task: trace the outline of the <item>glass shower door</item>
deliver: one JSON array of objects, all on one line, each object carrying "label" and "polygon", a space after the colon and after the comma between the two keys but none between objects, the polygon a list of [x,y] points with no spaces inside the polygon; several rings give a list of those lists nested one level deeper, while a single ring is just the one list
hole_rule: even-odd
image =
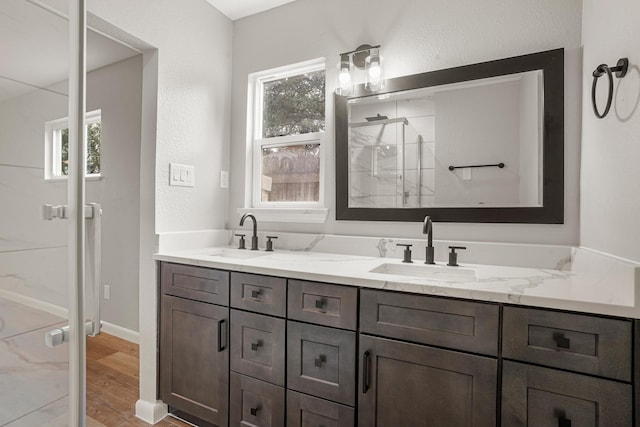
[{"label": "glass shower door", "polygon": [[[78,269],[77,247],[82,247],[83,233],[78,233],[79,228],[84,226],[84,220],[75,215],[74,204],[83,197],[69,198],[69,176],[76,168],[77,127],[69,110],[69,94],[80,98],[78,91],[69,90],[69,74],[70,52],[77,53],[69,44],[69,21],[41,5],[37,0],[1,0],[0,6],[0,147],[0,426],[56,426],[79,425],[84,423],[84,390],[78,391],[69,378],[83,377],[84,359],[79,364],[78,357],[84,358],[84,335],[68,344],[49,347],[45,343],[46,333],[66,326],[77,314],[69,284],[76,282]],[[69,362],[70,353],[77,359],[72,367]],[[49,344],[53,345],[60,337],[50,337]],[[75,336],[72,320],[72,331],[66,338]]]}]

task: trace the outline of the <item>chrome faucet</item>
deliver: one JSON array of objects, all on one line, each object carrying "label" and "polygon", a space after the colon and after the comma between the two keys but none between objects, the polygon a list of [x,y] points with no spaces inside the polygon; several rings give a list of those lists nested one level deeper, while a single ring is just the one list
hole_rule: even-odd
[{"label": "chrome faucet", "polygon": [[425,216],[423,224],[423,234],[427,234],[427,244],[425,258],[425,264],[435,264],[434,259],[433,234],[432,222],[429,216]]},{"label": "chrome faucet", "polygon": [[243,226],[246,218],[251,218],[253,222],[253,234],[251,238],[251,250],[258,250],[258,246],[257,225],[257,221],[254,215],[249,213],[245,213],[241,218],[239,226]]}]

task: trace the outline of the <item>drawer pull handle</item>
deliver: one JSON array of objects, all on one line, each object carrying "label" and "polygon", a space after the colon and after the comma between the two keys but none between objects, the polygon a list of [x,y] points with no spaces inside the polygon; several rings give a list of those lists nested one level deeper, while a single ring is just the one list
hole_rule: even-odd
[{"label": "drawer pull handle", "polygon": [[571,427],[572,425],[571,420],[563,416],[559,416],[561,417],[558,417],[558,427]]},{"label": "drawer pull handle", "polygon": [[556,342],[556,346],[559,348],[568,349],[570,348],[570,339],[565,337],[563,333],[558,332],[554,332],[553,336],[553,340]]},{"label": "drawer pull handle", "polygon": [[324,355],[320,355],[318,358],[314,359],[314,366],[320,368],[326,362],[326,358]]},{"label": "drawer pull handle", "polygon": [[258,351],[259,347],[263,346],[262,345],[262,341],[259,341],[255,343],[251,343],[251,350],[254,351]]},{"label": "drawer pull handle", "polygon": [[258,412],[261,408],[262,407],[258,406],[254,408],[250,408],[250,411],[251,415],[255,417],[255,415],[256,417]]},{"label": "drawer pull handle", "polygon": [[260,290],[252,290],[251,293],[251,297],[255,299],[258,299],[260,295]]},{"label": "drawer pull handle", "polygon": [[370,386],[370,355],[369,351],[365,351],[363,355],[363,370],[362,375],[363,381],[362,386],[363,394],[366,394]]},{"label": "drawer pull handle", "polygon": [[320,310],[324,309],[326,304],[326,300],[322,298],[321,299],[317,299],[315,302],[315,307]]},{"label": "drawer pull handle", "polygon": [[[223,325],[226,325],[226,319],[222,319],[218,321],[218,352],[225,350],[226,346],[227,338],[227,334],[226,329],[225,327],[223,332]],[[223,336],[224,334],[224,338],[223,340]]]}]

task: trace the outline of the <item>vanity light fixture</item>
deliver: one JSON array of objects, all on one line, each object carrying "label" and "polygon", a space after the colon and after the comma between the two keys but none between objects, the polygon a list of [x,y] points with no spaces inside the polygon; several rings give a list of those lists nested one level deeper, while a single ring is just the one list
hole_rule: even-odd
[{"label": "vanity light fixture", "polygon": [[380,54],[380,45],[374,46],[364,44],[354,50],[340,54],[340,61],[338,65],[338,73],[336,89],[336,94],[346,96],[352,92],[354,79],[355,69],[364,70],[364,79],[365,89],[369,91],[374,92],[381,90],[384,86],[384,75],[382,66],[383,58]]}]

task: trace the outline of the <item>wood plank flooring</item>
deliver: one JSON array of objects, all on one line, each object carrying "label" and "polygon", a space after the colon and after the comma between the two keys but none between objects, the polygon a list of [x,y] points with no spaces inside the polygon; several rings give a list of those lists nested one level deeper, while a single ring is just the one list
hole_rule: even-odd
[{"label": "wood plank flooring", "polygon": [[[93,427],[108,427],[149,426],[145,422],[135,417],[135,404],[139,395],[139,350],[137,345],[102,332],[98,337],[87,337],[87,425]],[[167,417],[155,426],[168,427],[186,427],[191,425],[171,417]]]}]

